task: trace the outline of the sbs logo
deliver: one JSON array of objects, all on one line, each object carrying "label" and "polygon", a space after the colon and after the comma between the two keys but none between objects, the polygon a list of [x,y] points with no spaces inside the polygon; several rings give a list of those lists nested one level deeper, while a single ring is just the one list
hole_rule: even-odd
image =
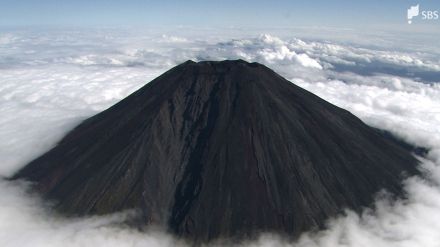
[{"label": "sbs logo", "polygon": [[419,17],[421,12],[421,19],[424,20],[438,20],[439,18],[439,11],[437,10],[424,10],[420,11],[419,4],[418,4],[414,6],[409,6],[411,7],[407,9],[407,15],[408,23],[411,24],[414,17]]}]

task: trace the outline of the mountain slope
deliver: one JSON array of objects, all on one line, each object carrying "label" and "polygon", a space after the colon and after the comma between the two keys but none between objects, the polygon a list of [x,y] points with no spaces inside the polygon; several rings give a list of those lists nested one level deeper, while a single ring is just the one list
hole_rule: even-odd
[{"label": "mountain slope", "polygon": [[218,62],[187,62],[173,68],[112,107],[86,120],[69,133],[50,151],[33,161],[17,173],[13,179],[22,178],[35,182],[35,188],[47,198],[56,200],[55,208],[68,215],[104,214],[137,207],[142,211],[141,223],[159,225],[181,236],[203,241],[217,238],[253,235],[262,231],[285,233],[294,236],[313,228],[323,228],[325,220],[340,213],[343,208],[358,210],[370,204],[379,190],[385,189],[397,195],[402,195],[401,176],[417,174],[417,160],[407,151],[348,112],[329,103],[291,83],[263,65],[239,60]]}]

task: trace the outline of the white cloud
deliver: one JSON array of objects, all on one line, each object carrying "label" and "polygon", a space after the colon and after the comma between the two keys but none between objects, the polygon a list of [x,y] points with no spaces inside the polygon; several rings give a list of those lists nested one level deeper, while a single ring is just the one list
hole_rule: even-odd
[{"label": "white cloud", "polygon": [[175,246],[179,243],[169,236],[154,230],[150,230],[148,234],[126,227],[116,225],[128,217],[135,215],[135,212],[124,212],[107,216],[82,218],[78,219],[66,219],[56,218],[49,214],[42,202],[36,197],[31,197],[23,191],[23,185],[0,181],[0,191],[3,195],[0,199],[0,242],[1,246],[19,246],[23,247],[30,246],[52,247],[61,246],[153,246]]},{"label": "white cloud", "polygon": [[16,39],[16,38],[14,35],[10,34],[6,33],[8,34],[0,34],[0,45],[7,45],[15,41]]},{"label": "white cloud", "polygon": [[159,40],[161,41],[175,43],[184,43],[189,41],[186,38],[182,37],[175,36],[163,34]]},{"label": "white cloud", "polygon": [[[76,30],[72,31],[37,31],[0,33],[0,129],[0,175],[7,176],[50,147],[67,131],[83,119],[113,104],[169,68],[188,59],[243,59],[264,63],[297,84],[333,103],[349,110],[372,126],[389,130],[411,143],[431,148],[424,166],[431,174],[428,180],[413,178],[406,181],[409,200],[391,203],[385,198],[378,200],[376,211],[367,210],[361,217],[351,213],[330,221],[328,230],[304,235],[298,242],[290,243],[274,235],[263,235],[260,240],[242,244],[248,246],[275,246],[279,245],[302,246],[401,246],[422,247],[439,246],[440,239],[440,151],[440,84],[426,82],[438,77],[440,54],[433,52],[392,50],[392,45],[377,47],[309,39],[279,38],[273,35],[249,35],[240,31],[228,30],[217,35],[207,30],[198,33],[193,30],[181,30],[171,35],[161,32],[135,32],[116,30]],[[21,186],[0,181],[0,246],[7,246],[172,246],[176,244],[170,236],[156,231],[141,233],[131,229],[118,227],[111,223],[120,221],[126,214],[70,220],[57,218],[50,214],[36,196],[28,197]],[[379,69],[387,65],[386,70]]]}]

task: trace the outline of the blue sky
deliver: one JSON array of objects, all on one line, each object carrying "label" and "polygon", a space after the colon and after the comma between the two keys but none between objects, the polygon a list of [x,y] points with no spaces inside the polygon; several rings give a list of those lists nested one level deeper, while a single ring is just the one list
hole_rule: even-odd
[{"label": "blue sky", "polygon": [[[191,26],[215,26],[274,27],[307,26],[353,27],[357,28],[370,27],[397,26],[406,24],[406,8],[417,3],[421,3],[421,8],[426,9],[440,10],[440,1],[431,0],[419,1],[383,1],[374,0],[366,1],[306,1],[282,0],[278,1],[260,0],[249,1],[241,0],[187,0],[173,1],[129,0],[125,1],[105,0],[77,0],[73,1],[59,0],[0,0],[0,25],[5,26],[53,25],[58,26],[66,25],[75,26],[118,25],[137,25],[170,26],[186,25]],[[440,28],[440,21],[436,21],[438,25]]]}]

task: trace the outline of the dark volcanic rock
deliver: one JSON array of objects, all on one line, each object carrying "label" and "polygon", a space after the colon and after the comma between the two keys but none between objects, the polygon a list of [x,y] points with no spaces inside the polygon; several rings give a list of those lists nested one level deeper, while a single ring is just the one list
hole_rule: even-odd
[{"label": "dark volcanic rock", "polygon": [[295,236],[306,230],[323,227],[325,220],[347,208],[358,210],[371,204],[377,191],[385,189],[397,195],[402,193],[401,177],[405,174],[417,174],[417,160],[407,151],[348,112],[329,103],[291,83],[263,65],[238,60],[218,62],[187,62],[170,70],[112,107],[86,120],[68,134],[51,150],[30,163],[16,174],[14,178],[24,178],[35,182],[35,188],[46,197],[57,201],[55,208],[68,215],[104,214],[137,207],[143,212],[140,222],[162,226],[180,236],[202,241],[223,237],[252,236],[261,231],[284,233]]}]

